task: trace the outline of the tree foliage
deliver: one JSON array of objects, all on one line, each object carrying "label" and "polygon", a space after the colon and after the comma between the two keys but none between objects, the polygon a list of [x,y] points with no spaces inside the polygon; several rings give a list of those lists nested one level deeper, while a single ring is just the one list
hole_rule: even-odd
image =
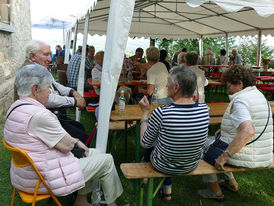
[{"label": "tree foliage", "polygon": [[[250,37],[243,37],[238,39],[235,47],[241,55],[243,59],[243,63],[246,65],[256,65],[257,50],[257,46],[258,38],[256,37],[252,37],[248,36]],[[266,42],[265,40],[261,42],[261,57],[264,58],[270,58],[272,54],[273,52],[274,54],[274,49],[270,49],[270,48],[266,46]]]},{"label": "tree foliage", "polygon": [[[230,53],[233,48],[237,49],[239,54],[242,56],[244,64],[251,65],[256,65],[257,47],[257,37],[244,37],[246,36],[240,38],[230,37],[228,39]],[[199,55],[199,39],[191,39],[177,40],[171,39],[169,40],[165,39],[161,40],[156,38],[156,46],[160,49],[164,49],[168,52],[170,59],[174,53],[179,50],[183,48],[187,48],[187,51],[196,51]],[[225,37],[219,37],[215,38],[203,38],[203,47],[204,55],[206,51],[206,48],[211,47],[217,58],[219,57],[219,53],[221,49],[225,49]],[[266,46],[266,41],[262,41],[261,48],[261,54],[262,58],[271,57],[271,54],[274,53],[274,49],[270,49],[270,48]]]}]

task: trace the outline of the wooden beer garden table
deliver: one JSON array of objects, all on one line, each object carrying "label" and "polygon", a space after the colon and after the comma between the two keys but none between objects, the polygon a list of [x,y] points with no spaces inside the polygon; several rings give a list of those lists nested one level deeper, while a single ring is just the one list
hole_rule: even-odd
[{"label": "wooden beer garden table", "polygon": [[[137,163],[138,162],[140,161],[140,121],[142,118],[142,113],[140,108],[139,105],[126,105],[125,110],[126,111],[122,112],[118,111],[118,107],[116,105],[116,109],[113,111],[111,113],[110,119],[113,121],[136,121],[136,155],[135,159]],[[216,124],[220,124],[221,122],[222,117],[229,103],[207,103],[210,109],[209,114],[210,112],[210,124],[212,125]],[[270,101],[272,102],[269,102],[272,110],[272,114],[273,114],[274,108],[274,101]],[[152,106],[150,110],[149,116],[149,118],[153,109]]]},{"label": "wooden beer garden table", "polygon": [[[133,81],[119,82],[118,81],[118,86],[146,86],[147,84],[148,83],[144,80],[131,80]],[[101,84],[101,82],[100,81],[96,81],[88,80],[88,83],[92,86],[100,86]]]}]

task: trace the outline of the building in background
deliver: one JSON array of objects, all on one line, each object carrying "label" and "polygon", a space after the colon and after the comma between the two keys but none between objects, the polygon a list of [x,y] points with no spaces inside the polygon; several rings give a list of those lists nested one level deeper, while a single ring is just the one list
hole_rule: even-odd
[{"label": "building in background", "polygon": [[31,38],[31,29],[30,6],[30,0],[0,0],[0,105],[0,119],[4,119],[7,110],[13,101],[14,91],[13,92],[14,84],[14,79],[19,67],[23,63],[24,59],[24,46]]}]

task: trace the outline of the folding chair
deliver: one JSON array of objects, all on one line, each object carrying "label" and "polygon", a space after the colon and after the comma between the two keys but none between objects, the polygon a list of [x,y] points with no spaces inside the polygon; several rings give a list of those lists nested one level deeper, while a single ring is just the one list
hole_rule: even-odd
[{"label": "folding chair", "polygon": [[[6,148],[11,151],[13,164],[17,167],[23,167],[31,165],[37,174],[39,178],[36,184],[34,193],[27,193],[18,189],[14,187],[12,197],[11,206],[13,206],[14,202],[15,195],[16,189],[19,194],[23,202],[28,203],[32,203],[32,206],[34,206],[36,202],[46,199],[51,197],[56,204],[56,205],[61,206],[63,206],[61,204],[52,192],[48,187],[43,177],[37,168],[34,164],[32,160],[24,150],[17,148],[12,147],[6,143],[5,139],[3,137],[3,143]],[[48,194],[36,194],[38,193],[38,189],[41,182],[42,182],[47,189],[48,190]]]}]

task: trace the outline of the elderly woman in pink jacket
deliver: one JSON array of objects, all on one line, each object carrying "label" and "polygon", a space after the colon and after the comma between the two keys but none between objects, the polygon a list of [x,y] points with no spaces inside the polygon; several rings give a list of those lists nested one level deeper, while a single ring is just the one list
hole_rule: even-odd
[{"label": "elderly woman in pink jacket", "polygon": [[[56,116],[43,106],[47,103],[50,92],[49,87],[53,80],[52,76],[45,67],[37,64],[33,64],[24,67],[17,73],[15,81],[20,99],[14,102],[9,109],[4,130],[4,134],[6,142],[13,147],[20,148],[27,152],[43,176],[47,184],[54,194],[58,196],[64,196],[78,190],[78,194],[73,206],[88,206],[86,195],[91,191],[91,182],[95,179],[100,179],[105,198],[108,205],[116,205],[115,201],[123,192],[122,186],[115,167],[111,154],[103,154],[95,149],[89,149],[80,141],[70,136],[62,127]],[[27,192],[33,192],[35,188],[35,184],[38,179],[34,171],[28,167],[16,168],[11,161],[11,167],[10,172],[12,185],[21,190]],[[78,159],[74,157],[70,151],[76,144],[85,150],[85,157]],[[42,183],[39,188],[38,192],[45,194],[46,190]]]}]

